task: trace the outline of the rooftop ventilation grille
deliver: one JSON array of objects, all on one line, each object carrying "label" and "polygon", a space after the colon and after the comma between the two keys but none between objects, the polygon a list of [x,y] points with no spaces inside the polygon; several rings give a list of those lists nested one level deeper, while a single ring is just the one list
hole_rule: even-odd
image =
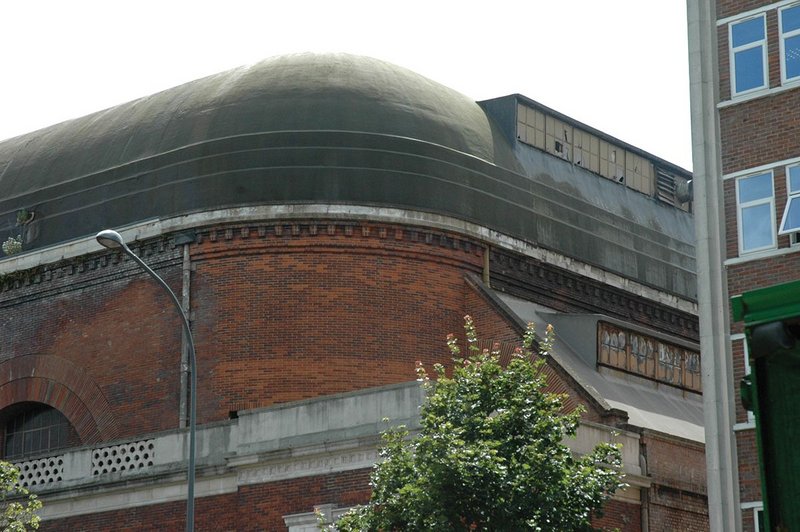
[{"label": "rooftop ventilation grille", "polygon": [[671,205],[676,205],[676,197],[677,185],[675,176],[657,168],[657,195],[658,199]]}]

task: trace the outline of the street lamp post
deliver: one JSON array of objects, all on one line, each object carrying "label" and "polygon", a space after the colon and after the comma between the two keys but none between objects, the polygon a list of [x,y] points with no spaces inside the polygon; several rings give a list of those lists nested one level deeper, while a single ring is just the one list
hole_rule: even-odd
[{"label": "street lamp post", "polygon": [[103,246],[110,249],[120,249],[139,265],[165,289],[170,296],[181,318],[189,349],[189,369],[191,378],[189,393],[190,397],[189,420],[189,445],[186,518],[186,530],[192,532],[194,528],[194,496],[195,474],[195,443],[196,421],[196,390],[197,386],[195,350],[193,338],[187,317],[176,296],[163,279],[159,276],[136,255],[132,252],[118,232],[111,230],[103,230],[96,235],[96,240]]}]

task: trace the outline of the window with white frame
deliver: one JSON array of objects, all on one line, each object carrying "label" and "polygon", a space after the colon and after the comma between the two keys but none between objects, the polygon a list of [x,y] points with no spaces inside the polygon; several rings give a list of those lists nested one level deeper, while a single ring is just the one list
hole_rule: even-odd
[{"label": "window with white frame", "polygon": [[781,221],[779,234],[793,234],[793,244],[796,244],[794,236],[800,231],[800,165],[786,167],[787,187],[787,200]]},{"label": "window with white frame", "polygon": [[753,509],[754,521],[754,532],[767,532],[764,522],[763,507],[757,507]]},{"label": "window with white frame", "polygon": [[780,44],[781,52],[781,62],[782,82],[787,82],[800,80],[800,3],[780,10],[779,21],[781,36]]},{"label": "window with white frame", "polygon": [[736,95],[764,88],[767,86],[767,59],[765,17],[763,14],[756,17],[729,24],[729,35],[732,93]]},{"label": "window with white frame", "polygon": [[739,244],[740,254],[764,250],[775,247],[776,241],[773,182],[772,172],[737,178],[736,185]]}]

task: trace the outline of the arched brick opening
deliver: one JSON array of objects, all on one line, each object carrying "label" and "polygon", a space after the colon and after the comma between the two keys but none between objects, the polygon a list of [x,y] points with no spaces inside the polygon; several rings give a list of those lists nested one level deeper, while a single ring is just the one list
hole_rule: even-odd
[{"label": "arched brick opening", "polygon": [[11,359],[0,364],[0,410],[17,403],[26,402],[43,403],[59,410],[71,423],[80,437],[82,443],[86,444],[115,439],[119,434],[119,430],[109,405],[99,388],[85,372],[66,359],[50,355],[28,355]]}]

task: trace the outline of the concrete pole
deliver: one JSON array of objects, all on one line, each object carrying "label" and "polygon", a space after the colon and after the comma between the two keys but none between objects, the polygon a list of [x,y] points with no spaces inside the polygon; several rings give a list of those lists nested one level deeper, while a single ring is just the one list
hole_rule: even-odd
[{"label": "concrete pole", "polygon": [[741,532],[741,512],[739,502],[738,465],[733,426],[735,420],[732,358],[730,349],[727,281],[723,263],[725,256],[725,239],[718,113],[716,107],[718,91],[717,33],[715,2],[707,0],[687,0],[693,159],[694,175],[693,179],[696,240],[698,299],[702,367],[709,519],[711,531],[728,532]]}]

